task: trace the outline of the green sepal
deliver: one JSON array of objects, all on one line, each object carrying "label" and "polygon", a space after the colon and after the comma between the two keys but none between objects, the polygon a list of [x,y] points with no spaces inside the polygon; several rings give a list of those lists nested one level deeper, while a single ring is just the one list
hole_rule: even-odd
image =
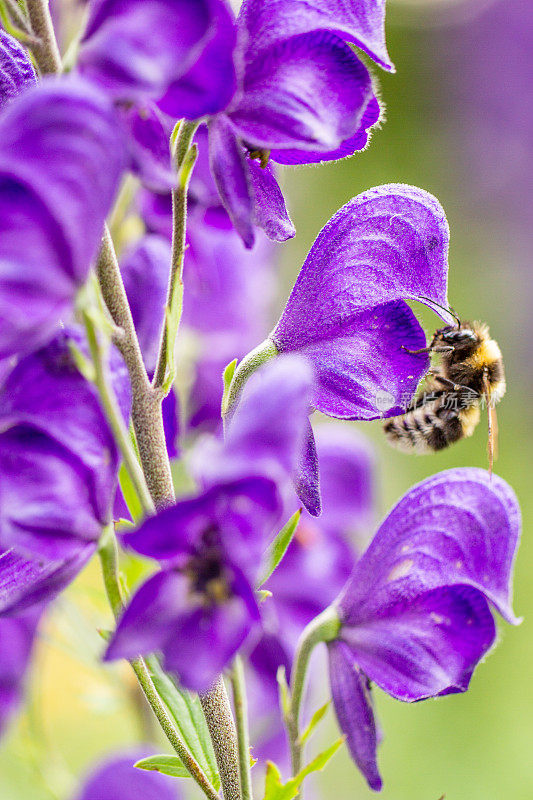
[{"label": "green sepal", "polygon": [[281,774],[277,766],[272,762],[267,762],[264,800],[292,800],[298,793],[301,785],[306,777],[313,772],[321,771],[344,742],[344,737],[341,737],[328,748],[318,755],[294,777],[284,784],[281,782]]},{"label": "green sepal", "polygon": [[122,463],[119,470],[119,483],[128,509],[134,522],[138,522],[142,519],[144,515],[142,506],[128,471],[124,463]]},{"label": "green sepal", "polygon": [[149,757],[142,759],[134,764],[136,768],[148,771],[154,771],[176,778],[190,778],[191,776],[187,769],[179,757],[175,755],[166,755],[162,754]]},{"label": "green sepal", "polygon": [[290,716],[291,710],[291,700],[290,691],[286,676],[285,665],[279,665],[276,676],[278,686],[280,707],[284,718],[286,719]]},{"label": "green sepal", "polygon": [[222,375],[223,385],[223,392],[221,404],[221,414],[223,414],[227,403],[227,399],[230,388],[237,365],[239,359],[235,358],[230,362],[227,365],[224,370]]},{"label": "green sepal", "polygon": [[325,704],[316,710],[307,726],[300,736],[299,741],[300,746],[303,746],[307,741],[317,726],[324,717],[328,710],[330,705],[330,701],[327,701]]},{"label": "green sepal", "polygon": [[298,509],[283,527],[276,536],[265,552],[264,561],[264,568],[258,585],[261,587],[266,582],[281,562],[296,531],[301,515],[301,509]]}]

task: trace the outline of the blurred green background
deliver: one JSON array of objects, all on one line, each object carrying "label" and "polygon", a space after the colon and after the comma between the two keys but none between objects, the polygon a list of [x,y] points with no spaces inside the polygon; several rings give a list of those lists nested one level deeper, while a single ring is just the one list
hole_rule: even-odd
[{"label": "blurred green background", "polygon": [[[499,645],[476,672],[468,693],[409,706],[396,702],[376,690],[377,712],[384,734],[379,756],[384,781],[383,800],[438,800],[444,794],[448,800],[530,800],[533,796],[533,682],[530,677],[533,654],[533,545],[530,534],[533,501],[531,497],[530,443],[532,373],[529,358],[532,281],[528,267],[530,230],[516,225],[507,199],[491,196],[485,177],[499,167],[496,153],[488,151],[479,163],[471,161],[468,108],[479,101],[481,124],[485,113],[469,77],[473,62],[481,53],[457,46],[467,35],[491,61],[483,19],[489,11],[469,6],[469,13],[451,15],[435,3],[413,5],[402,1],[390,7],[387,44],[398,73],[377,75],[386,107],[386,120],[365,152],[341,163],[285,171],[283,179],[298,234],[282,248],[284,284],[289,287],[319,229],[342,204],[362,190],[386,182],[410,182],[433,192],[445,207],[451,228],[449,300],[462,317],[486,320],[504,353],[508,384],[507,395],[499,408],[500,454],[495,470],[514,487],[523,507],[524,533],[515,576],[515,610],[525,621],[516,629],[501,624]],[[135,692],[127,667],[98,665],[102,641],[94,629],[111,625],[100,590],[97,566],[92,564],[57,606],[39,646],[28,706],[0,747],[0,800],[63,800],[76,788],[76,776],[101,755],[139,740],[140,726],[134,707]],[[459,465],[487,466],[485,426],[481,424],[474,437],[437,456],[421,457],[402,455],[385,446],[379,423],[358,425],[375,443],[379,461],[378,486],[381,516],[413,483],[440,470]],[[309,794],[337,800],[362,800],[374,796],[342,750]],[[523,173],[533,174],[532,138],[523,155]],[[429,334],[439,321],[426,313],[421,317]],[[487,94],[492,92],[492,75],[487,71]],[[331,718],[329,739],[335,729]],[[495,50],[501,60],[507,53]]]}]

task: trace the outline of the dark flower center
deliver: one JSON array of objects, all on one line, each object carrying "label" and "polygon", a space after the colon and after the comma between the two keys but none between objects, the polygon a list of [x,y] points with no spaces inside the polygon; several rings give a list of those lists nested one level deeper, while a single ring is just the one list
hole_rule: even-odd
[{"label": "dark flower center", "polygon": [[224,603],[231,597],[232,593],[230,582],[231,575],[224,561],[224,555],[220,540],[220,535],[218,529],[214,527],[208,527],[203,533],[196,551],[188,561],[185,571],[191,582],[191,594],[204,605],[211,605]]}]

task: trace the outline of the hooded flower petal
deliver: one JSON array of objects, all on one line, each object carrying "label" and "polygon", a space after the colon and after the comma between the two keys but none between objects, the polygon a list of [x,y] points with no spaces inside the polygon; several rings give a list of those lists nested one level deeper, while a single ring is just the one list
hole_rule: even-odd
[{"label": "hooded flower petal", "polygon": [[98,247],[104,222],[112,203],[125,160],[119,127],[113,111],[107,100],[85,82],[69,78],[44,81],[10,103],[0,123],[0,357],[31,350],[47,341],[61,317],[68,318],[78,288],[85,281]]},{"label": "hooded flower petal", "polygon": [[373,711],[372,699],[368,685],[368,679],[356,663],[348,646],[341,642],[334,642],[328,646],[329,658],[329,669],[332,697],[339,725],[346,738],[346,742],[352,757],[368,782],[369,786],[377,792],[382,788],[382,782],[377,765],[376,754],[379,738]]},{"label": "hooded flower petal", "polygon": [[358,129],[365,109],[373,95],[370,76],[367,69],[348,46],[335,35],[321,31],[299,35],[275,43],[247,64],[242,93],[238,102],[228,113],[243,141],[254,147],[332,151],[343,141],[353,136]]},{"label": "hooded flower petal", "polygon": [[440,587],[412,597],[393,601],[365,624],[363,620],[356,626],[343,628],[342,639],[350,648],[353,658],[367,675],[390,695],[400,700],[410,702],[453,692],[462,692],[466,690],[475,667],[494,643],[496,632],[495,624],[486,600],[480,592],[468,586],[457,585],[452,587]]},{"label": "hooded flower petal", "polygon": [[33,606],[51,600],[72,582],[96,551],[96,543],[80,544],[78,551],[69,557],[54,561],[47,559],[30,559],[22,557],[13,550],[4,551],[0,555],[0,615],[18,614]]},{"label": "hooded flower petal", "polygon": [[322,510],[320,488],[319,465],[314,436],[311,425],[308,421],[304,445],[300,452],[296,468],[294,481],[296,493],[306,509],[313,516],[319,516]]},{"label": "hooded flower petal", "polygon": [[91,80],[101,85],[117,100],[135,101],[161,97],[171,82],[184,74],[201,52],[212,33],[211,26],[214,22],[212,12],[213,3],[208,0],[112,0],[91,0],[89,19],[82,43],[78,64],[82,73]]},{"label": "hooded flower petal", "polygon": [[293,237],[296,232],[288,213],[283,195],[277,182],[273,168],[269,164],[264,168],[260,167],[255,161],[249,161],[247,165],[254,197],[254,211],[253,220],[257,226],[263,229],[267,237],[272,241],[283,242]]},{"label": "hooded flower petal", "polygon": [[298,0],[244,0],[239,16],[239,23],[248,33],[256,51],[263,48],[280,39],[310,31],[321,30],[329,30],[359,46],[384,68],[394,69],[386,50],[384,25],[385,13],[385,0],[308,0],[303,4]]},{"label": "hooded flower petal", "polygon": [[352,155],[358,151],[364,150],[368,142],[371,128],[380,120],[381,110],[377,100],[374,96],[368,103],[361,118],[357,132],[352,136],[342,142],[340,146],[333,150],[327,152],[319,151],[284,150],[272,149],[270,155],[271,160],[279,164],[292,165],[307,164],[338,160]]},{"label": "hooded flower petal", "polygon": [[237,39],[237,31],[232,13],[224,3],[216,1],[211,4],[216,32],[208,42],[200,56],[186,73],[182,77],[170,84],[166,92],[158,102],[159,109],[175,118],[183,117],[193,120],[220,112],[228,106],[235,93],[237,85],[233,55]]},{"label": "hooded flower petal", "polygon": [[398,602],[412,602],[421,593],[437,587],[467,584],[482,592],[509,622],[517,622],[510,604],[511,572],[520,533],[520,512],[514,493],[502,478],[472,467],[444,471],[419,484],[409,491],[383,522],[368,549],[356,566],[353,574],[338,602],[341,616],[347,625],[352,626],[381,615],[383,609]]},{"label": "hooded flower petal", "polygon": [[36,75],[28,55],[20,43],[0,28],[0,110],[9,102],[26,88],[36,83]]},{"label": "hooded flower petal", "polygon": [[122,116],[127,131],[130,154],[130,170],[139,177],[143,185],[157,192],[164,192],[169,191],[176,185],[176,173],[171,164],[170,139],[171,132],[154,105],[150,104],[143,106],[135,106],[123,111]]},{"label": "hooded flower petal", "polygon": [[42,609],[35,609],[22,615],[9,618],[0,618],[0,651],[2,655],[0,662],[0,736],[4,732],[7,723],[20,704],[22,700],[24,678],[31,655],[36,629]]},{"label": "hooded flower petal", "polygon": [[125,753],[115,754],[93,768],[86,778],[80,791],[76,796],[76,800],[131,800],[138,797],[144,800],[177,800],[176,781],[168,776],[156,772],[135,768],[134,764],[139,760],[149,755],[144,749],[136,749]]},{"label": "hooded flower petal", "polygon": [[415,187],[391,184],[373,189],[353,199],[330,220],[318,236],[301,270],[283,313],[271,336],[279,351],[300,351],[313,361],[318,381],[313,403],[317,409],[333,416],[369,419],[401,413],[428,365],[427,356],[408,353],[405,348],[417,349],[425,345],[425,337],[415,317],[402,300],[416,299],[427,304],[449,321],[446,299],[448,228],[444,212],[434,197]]}]

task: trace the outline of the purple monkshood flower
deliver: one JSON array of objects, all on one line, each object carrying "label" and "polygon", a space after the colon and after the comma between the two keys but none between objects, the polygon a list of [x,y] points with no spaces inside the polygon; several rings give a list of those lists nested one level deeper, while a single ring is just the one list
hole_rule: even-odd
[{"label": "purple monkshood flower", "polygon": [[149,4],[144,0],[92,0],[89,4],[89,19],[81,45],[78,67],[82,74],[101,86],[118,102],[142,104],[149,100],[156,102],[164,112],[177,119],[187,114],[182,95],[185,88],[195,98],[195,118],[219,111],[227,105],[235,92],[236,82],[233,54],[236,36],[231,13],[224,0],[152,0]]},{"label": "purple monkshood flower", "polygon": [[[280,319],[264,345],[271,352],[273,343],[278,353],[300,353],[311,362],[316,371],[311,406],[329,416],[346,419],[369,420],[401,414],[429,365],[427,354],[408,352],[426,347],[425,333],[405,300],[417,300],[427,305],[448,322],[446,290],[447,285],[449,230],[443,209],[434,197],[421,189],[401,184],[389,184],[372,189],[354,198],[334,215],[317,237],[300,272]],[[299,495],[308,510],[315,515],[321,512],[317,481],[318,469],[315,447],[310,430],[306,457],[302,459],[300,481],[303,490]]]},{"label": "purple monkshood flower", "polygon": [[[148,374],[152,377],[156,367],[166,300],[171,260],[171,250],[170,243],[166,238],[156,235],[146,235],[121,257],[121,271],[144,361]],[[179,433],[179,416],[178,397],[172,388],[162,405],[163,421],[168,454],[172,459],[178,456],[177,441]]]},{"label": "purple monkshood flower", "polygon": [[479,469],[463,468],[442,472],[412,488],[383,521],[368,549],[356,565],[350,579],[333,606],[340,620],[339,636],[328,644],[332,695],[337,717],[351,754],[372,789],[379,790],[382,784],[376,762],[376,750],[379,739],[373,711],[369,680],[396,699],[410,702],[467,690],[475,668],[494,643],[496,634],[491,605],[511,624],[518,623],[510,604],[511,573],[520,533],[520,512],[514,492],[502,479]]},{"label": "purple monkshood flower", "polygon": [[178,795],[175,780],[159,773],[135,768],[133,764],[150,754],[145,750],[138,749],[115,754],[99,764],[92,770],[85,780],[81,789],[75,796],[75,800],[134,800],[138,798],[144,800],[177,800]]},{"label": "purple monkshood flower", "polygon": [[121,618],[105,659],[128,658],[155,651],[162,652],[165,669],[178,674],[183,685],[198,691],[205,691],[258,625],[260,617],[255,592],[263,554],[279,523],[281,508],[280,498],[275,481],[291,469],[299,451],[305,427],[311,375],[307,364],[301,359],[291,356],[263,369],[268,387],[285,392],[284,416],[273,416],[267,407],[272,396],[266,392],[261,411],[265,411],[262,428],[257,425],[258,414],[243,404],[239,419],[235,418],[224,447],[211,451],[210,478],[205,480],[206,489],[199,496],[182,500],[145,521],[139,529],[122,537],[124,545],[161,562],[163,568],[139,588]]},{"label": "purple monkshood flower", "polygon": [[26,52],[19,42],[0,28],[0,110],[25,89],[36,83],[36,75],[30,60]]},{"label": "purple monkshood flower", "polygon": [[223,204],[247,247],[254,243],[254,224],[262,228],[270,239],[284,241],[294,235],[294,228],[288,216],[281,191],[270,166],[262,167],[254,160],[257,154],[263,154],[274,162],[285,164],[302,164],[339,159],[365,148],[369,130],[379,119],[380,111],[369,72],[344,39],[355,41],[383,66],[391,68],[384,44],[384,2],[369,9],[366,4],[336,3],[330,9],[325,2],[297,4],[292,0],[276,0],[264,6],[256,0],[244,0],[237,21],[241,41],[245,42],[241,57],[243,65],[239,91],[224,112],[212,118],[209,124],[209,143],[211,167]]},{"label": "purple monkshood flower", "polygon": [[52,336],[60,318],[69,318],[76,293],[86,279],[100,242],[104,221],[111,207],[125,162],[123,147],[114,111],[107,98],[85,81],[70,77],[43,81],[11,101],[0,117],[0,358],[20,352],[28,352],[43,344]]},{"label": "purple monkshood flower", "polygon": [[[54,560],[78,556],[85,545],[97,542],[102,526],[110,522],[113,499],[116,490],[119,454],[95,390],[78,371],[70,349],[71,344],[83,349],[84,343],[78,332],[72,330],[61,332],[44,348],[20,360],[0,386],[0,468],[2,491],[0,546],[5,549],[13,547],[32,557],[40,556]],[[119,354],[112,349],[110,353],[110,375],[124,418],[129,417],[130,387],[126,368]]]},{"label": "purple monkshood flower", "polygon": [[22,700],[25,674],[30,660],[37,626],[41,612],[41,608],[36,608],[17,616],[0,618],[0,652],[2,656],[0,660],[0,736],[5,732],[6,726],[10,719],[17,710]]}]

